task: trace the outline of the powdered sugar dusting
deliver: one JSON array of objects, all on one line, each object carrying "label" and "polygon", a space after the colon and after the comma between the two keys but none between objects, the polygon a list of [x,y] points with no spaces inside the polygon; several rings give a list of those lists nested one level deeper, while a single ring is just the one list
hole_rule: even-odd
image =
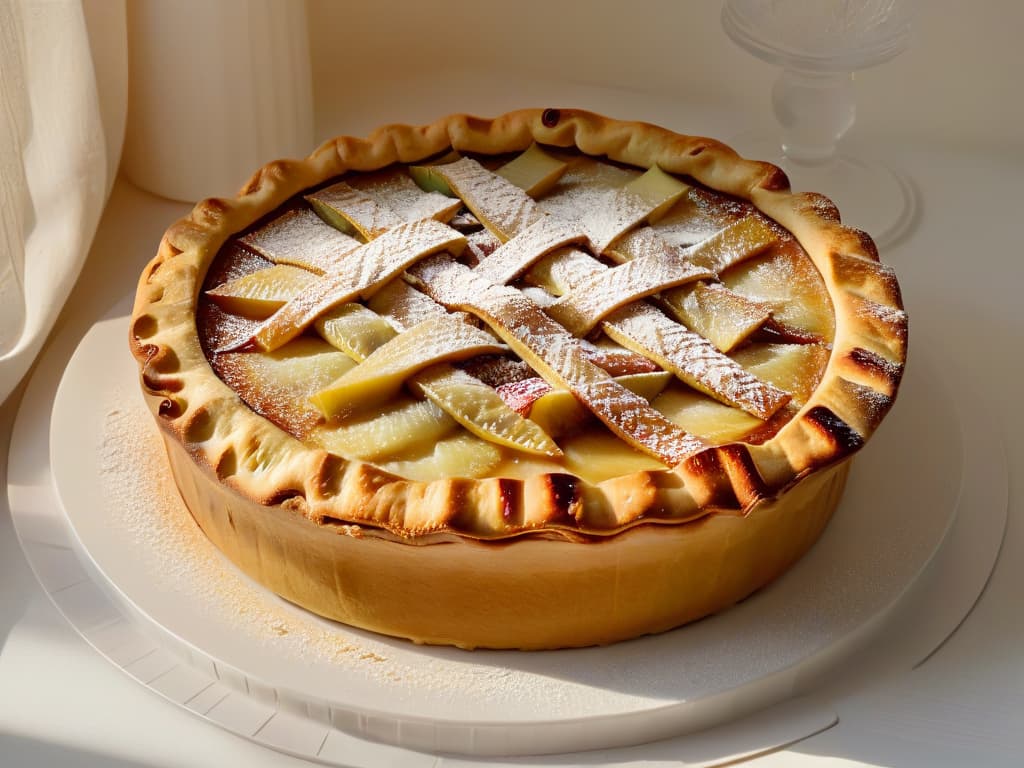
[{"label": "powdered sugar dusting", "polygon": [[906,325],[907,321],[907,313],[903,310],[897,307],[890,306],[873,301],[869,299],[866,299],[856,305],[856,311],[859,316],[879,321],[884,324],[895,327]]},{"label": "powdered sugar dusting", "polygon": [[286,654],[360,666],[368,666],[363,654],[369,652],[386,661],[388,655],[385,647],[322,625],[274,599],[230,565],[201,532],[184,505],[170,475],[160,438],[153,428],[151,415],[138,400],[116,389],[108,395],[100,460],[100,481],[110,505],[111,524],[124,531],[151,566],[154,578],[166,589],[195,596],[197,619],[230,616],[237,631],[268,646],[275,654]]},{"label": "powdered sugar dusting", "polygon": [[[448,220],[461,205],[461,201],[446,196],[434,191],[424,191],[414,182],[404,168],[393,168],[385,171],[357,176],[351,180],[351,186],[365,193],[380,205],[394,212],[400,220],[409,222],[426,218],[436,218],[440,220]],[[468,220],[463,224],[472,226]]]},{"label": "powdered sugar dusting", "polygon": [[308,196],[309,201],[339,212],[350,222],[359,229],[361,234],[369,240],[389,228],[402,223],[403,219],[388,207],[380,205],[373,198],[361,191],[355,189],[345,182],[340,182]]},{"label": "powdered sugar dusting", "polygon": [[584,239],[585,233],[579,225],[560,221],[551,217],[545,216],[499,247],[489,256],[483,259],[474,271],[491,281],[504,284],[510,282],[550,251]]},{"label": "powdered sugar dusting", "polygon": [[645,198],[626,189],[620,189],[605,197],[601,206],[589,210],[583,220],[595,252],[601,253],[619,236],[645,219],[650,212],[651,206]]},{"label": "powdered sugar dusting", "polygon": [[344,257],[360,245],[358,240],[326,224],[310,209],[301,208],[289,211],[257,230],[243,237],[240,241],[274,263],[289,264],[310,269],[319,273],[339,272]]},{"label": "powdered sugar dusting", "polygon": [[698,187],[691,186],[681,200],[662,218],[652,225],[663,240],[675,247],[690,246],[710,237],[730,223],[752,213],[754,209],[751,204],[712,194]]},{"label": "powdered sugar dusting", "polygon": [[[491,229],[504,238],[511,237],[537,221],[545,214],[524,191],[501,177],[486,171],[475,159],[463,158],[454,163],[438,166],[437,170],[448,182],[473,213]],[[486,201],[486,208],[478,206],[479,201]]]},{"label": "powdered sugar dusting", "polygon": [[614,194],[617,189],[640,175],[640,171],[615,166],[590,158],[581,158],[574,162],[555,186],[539,203],[545,212],[564,220],[577,221],[591,212],[602,208],[607,197]]},{"label": "powdered sugar dusting", "polygon": [[428,319],[447,314],[447,310],[399,278],[389,282],[370,298],[367,306],[380,315],[398,331],[402,332]]},{"label": "powdered sugar dusting", "polygon": [[237,570],[205,537],[182,502],[170,474],[164,449],[149,412],[136,395],[119,386],[106,388],[100,406],[105,414],[99,452],[99,481],[108,505],[110,534],[129,546],[148,586],[195,611],[195,624],[222,626],[247,647],[256,646],[270,658],[323,669],[325,674],[373,688],[395,704],[427,697],[450,706],[467,707],[466,702],[516,704],[527,689],[557,707],[560,700],[577,698],[579,685],[532,673],[529,669],[509,669],[496,662],[503,654],[424,648],[411,643],[353,629],[323,619],[281,600]]},{"label": "powdered sugar dusting", "polygon": [[462,258],[470,266],[474,267],[490,256],[502,244],[491,232],[485,229],[480,229],[466,235],[467,245]]},{"label": "powdered sugar dusting", "polygon": [[606,328],[613,337],[638,343],[659,363],[696,388],[763,419],[770,416],[790,399],[788,395],[772,385],[761,381],[730,358],[722,354],[705,338],[672,321],[650,305],[635,304],[617,311],[606,320]]}]

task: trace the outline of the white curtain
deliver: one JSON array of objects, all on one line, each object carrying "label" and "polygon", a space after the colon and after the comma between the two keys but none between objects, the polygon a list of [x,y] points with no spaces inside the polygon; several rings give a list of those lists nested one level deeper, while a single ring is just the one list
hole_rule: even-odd
[{"label": "white curtain", "polygon": [[124,0],[0,0],[0,402],[6,399],[29,368],[49,332],[82,267],[115,176],[123,140],[127,93],[126,14]]},{"label": "white curtain", "polygon": [[6,399],[31,366],[81,270],[124,152],[122,170],[129,181],[154,194],[181,200],[233,194],[260,164],[279,157],[302,157],[313,149],[312,85],[305,3],[300,0],[133,0],[128,9],[125,0],[0,0],[0,402]]}]

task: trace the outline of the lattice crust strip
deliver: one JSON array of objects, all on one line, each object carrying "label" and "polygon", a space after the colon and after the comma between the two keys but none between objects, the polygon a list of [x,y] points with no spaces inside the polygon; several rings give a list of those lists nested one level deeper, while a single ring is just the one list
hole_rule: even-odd
[{"label": "lattice crust strip", "polygon": [[586,335],[603,319],[620,307],[682,284],[714,276],[713,272],[685,262],[666,263],[662,254],[655,253],[629,261],[613,268],[593,273],[585,278],[546,309],[547,313],[577,336]]},{"label": "lattice crust strip", "polygon": [[273,226],[264,227],[238,239],[242,244],[276,264],[297,266],[319,274],[336,273],[342,269],[346,255],[358,248],[361,244],[359,240],[336,229],[323,227],[320,219],[311,209],[301,208],[291,210],[276,218]]},{"label": "lattice crust strip", "polygon": [[[322,219],[340,230],[357,232],[364,240],[371,240],[388,229],[399,224],[429,218],[448,223],[461,206],[461,202],[435,192],[423,192],[403,168],[395,168],[384,172],[365,175],[352,180],[340,182],[304,197]],[[386,207],[377,206],[374,202],[379,196],[385,196],[394,203]]]}]

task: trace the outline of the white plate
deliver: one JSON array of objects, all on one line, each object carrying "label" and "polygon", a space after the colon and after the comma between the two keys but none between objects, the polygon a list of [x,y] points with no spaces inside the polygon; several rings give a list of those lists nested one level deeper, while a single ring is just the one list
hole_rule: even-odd
[{"label": "white plate", "polygon": [[[119,598],[195,667],[197,684],[211,676],[272,710],[238,714],[240,732],[264,729],[275,711],[409,748],[479,754],[558,752],[639,743],[724,722],[813,687],[879,627],[940,546],[953,518],[961,490],[962,436],[955,419],[956,405],[927,369],[910,367],[900,404],[855,465],[844,500],[821,540],[789,573],[732,610],[678,630],[609,647],[544,653],[476,652],[419,647],[326,622],[288,604],[245,579],[195,531],[167,479],[147,470],[161,465],[161,448],[137,389],[134,363],[124,351],[124,319],[94,325],[68,365],[55,401],[51,425],[51,468],[62,506],[84,550]],[[222,703],[199,690],[185,705],[211,713]],[[288,751],[316,755],[308,745]],[[154,661],[155,680],[167,672]]]}]

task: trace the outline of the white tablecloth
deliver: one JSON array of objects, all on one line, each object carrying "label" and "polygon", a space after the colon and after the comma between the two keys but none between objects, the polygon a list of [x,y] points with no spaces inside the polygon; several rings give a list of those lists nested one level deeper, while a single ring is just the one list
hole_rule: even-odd
[{"label": "white tablecloth", "polygon": [[14,0],[0,5],[0,162],[0,403],[4,400],[31,365],[78,276],[116,174],[124,132],[127,75],[124,3],[117,0],[106,2]]},{"label": "white tablecloth", "polygon": [[[863,140],[906,169],[920,193],[920,218],[910,238],[883,256],[898,269],[911,319],[911,360],[919,347],[946,365],[951,378],[982,394],[999,417],[1010,471],[1010,525],[996,569],[978,605],[948,642],[920,668],[897,678],[866,681],[857,694],[837,703],[841,724],[780,753],[760,758],[751,765],[1018,766],[1024,750],[1020,713],[1024,711],[1024,618],[1018,594],[1024,581],[1023,412],[1019,404],[1024,365],[1019,351],[1024,328],[1020,290],[1024,277],[1019,220],[1024,162],[1020,105],[1008,97],[1022,69],[1021,48],[1010,46],[1019,24],[999,22],[1002,16],[1021,13],[1016,3],[992,3],[956,20],[955,5],[945,2],[923,28],[936,39],[921,42],[927,58],[909,57],[863,79],[876,84],[887,77],[922,87],[879,86],[907,125],[866,121]],[[0,765],[169,766],[281,766],[307,763],[273,753],[213,727],[126,678],[82,642],[57,614],[30,572],[15,539],[5,500],[0,496]],[[513,79],[502,85],[484,72],[459,69],[459,87],[424,93],[405,82],[374,89],[337,79],[322,48],[333,30],[352,36],[352,28],[324,27],[340,13],[339,6],[311,1],[319,138],[341,130],[359,132],[374,126],[385,103],[384,119],[423,120],[457,107],[489,112],[526,104],[570,104],[726,137],[746,127],[748,111],[727,93],[723,101],[688,75],[687,89],[671,95],[642,88],[624,89],[570,79]],[[59,371],[88,325],[109,312],[126,311],[130,290],[168,223],[187,212],[188,206],[152,196],[122,180],[113,189],[82,275],[60,317],[40,364]],[[98,149],[84,161],[62,160],[58,168],[85,182],[80,189],[51,182],[47,194],[18,209],[19,221],[32,223],[25,210],[63,217],[68,196],[85,196],[66,211],[64,263],[83,261],[88,239],[73,234],[101,211],[111,155]],[[1008,106],[998,108],[992,142],[982,140],[985,97],[961,86],[996,56],[991,75]],[[18,393],[0,406],[0,485],[5,485],[9,435],[18,404]],[[941,112],[930,97],[943,92],[956,101],[954,120],[933,129],[928,121]],[[11,5],[0,6],[0,42],[10,56],[12,44]],[[25,0],[12,13],[34,4],[74,25],[67,2],[30,4]],[[637,752],[632,760],[671,766],[671,754]],[[60,306],[59,291],[29,310],[52,313]],[[34,329],[35,345],[45,337],[45,326],[27,316],[21,327]],[[54,92],[46,100],[57,115],[65,107]],[[10,111],[0,113],[0,127],[5,119],[28,137]],[[57,46],[64,58],[82,52],[73,46]],[[58,126],[39,125],[32,142]],[[33,290],[26,261],[23,291]],[[645,47],[634,39],[623,43],[635,52]],[[4,89],[11,87],[10,70],[4,65]],[[654,30],[654,39],[669,38],[669,31]],[[733,65],[744,59],[722,54]],[[672,35],[696,34],[679,27]]]}]

